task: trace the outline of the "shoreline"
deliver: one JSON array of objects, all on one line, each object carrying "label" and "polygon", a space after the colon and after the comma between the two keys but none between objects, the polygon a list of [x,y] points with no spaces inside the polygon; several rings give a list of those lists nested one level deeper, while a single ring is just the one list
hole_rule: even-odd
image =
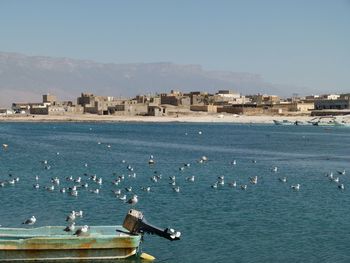
[{"label": "shoreline", "polygon": [[104,116],[102,115],[83,114],[79,115],[64,115],[60,116],[44,115],[29,115],[21,116],[17,115],[11,116],[0,116],[0,123],[22,122],[76,122],[115,123],[122,122],[145,123],[225,123],[248,124],[273,124],[273,120],[280,120],[278,121],[287,120],[292,122],[299,121],[305,122],[315,118],[310,116],[272,116],[262,115],[250,116],[244,115],[222,114],[191,115],[169,116],[153,117],[155,116],[124,116],[108,115]]}]

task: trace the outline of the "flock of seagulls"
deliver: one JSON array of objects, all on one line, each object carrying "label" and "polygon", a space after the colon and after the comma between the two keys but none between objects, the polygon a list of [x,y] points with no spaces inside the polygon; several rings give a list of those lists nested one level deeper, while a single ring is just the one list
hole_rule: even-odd
[{"label": "flock of seagulls", "polygon": [[[55,176],[50,179],[50,184],[44,185],[40,184],[41,179],[37,174],[34,178],[33,187],[36,190],[43,189],[48,192],[65,194],[77,198],[82,191],[86,191],[92,194],[99,195],[103,189],[102,186],[106,183],[103,178],[93,174],[85,173],[80,176],[75,176],[71,175],[64,177]],[[125,160],[121,160],[122,165],[126,168],[120,173],[113,173],[113,179],[106,182],[118,188],[112,190],[112,194],[116,199],[129,206],[136,206],[139,201],[138,191],[142,191],[148,193],[154,191],[152,186],[146,184],[139,188],[134,187],[132,180],[138,177],[134,167]],[[80,236],[87,234],[90,228],[87,224],[77,228],[75,223],[78,219],[83,217],[83,211],[72,211],[67,215],[66,220],[67,226],[62,231],[72,233],[73,235]],[[182,177],[182,179],[189,183],[194,183],[200,175],[194,175],[183,177],[183,174],[186,170],[191,168],[191,163],[184,163],[178,167],[178,174],[169,176],[169,184],[174,193],[180,193],[181,189],[178,183],[178,177]],[[229,181],[227,184],[230,188],[239,188],[244,191],[247,190],[249,185],[254,186],[260,182],[260,176],[256,176],[249,177],[249,181],[242,183],[235,181]],[[339,176],[347,174],[345,170],[337,170],[338,177],[334,176],[332,172],[326,174],[330,181],[336,183],[340,190],[345,190],[344,184],[340,182]],[[217,179],[211,186],[212,189],[218,189],[226,185],[227,175],[219,175]],[[16,185],[21,179],[14,176],[10,172],[8,180],[0,181],[0,187],[4,187],[8,185]],[[148,183],[156,184],[163,180],[163,175],[158,171],[154,169],[153,173]],[[24,225],[33,226],[38,221],[34,215],[22,222]],[[148,159],[148,163],[149,167],[156,168],[156,158],[151,154]],[[44,170],[51,170],[52,164],[47,160],[42,160],[41,163]],[[204,164],[209,162],[208,156],[202,156],[195,162],[199,164]],[[290,189],[298,192],[301,188],[301,183],[290,184]],[[288,177],[278,177],[279,182],[284,183],[288,183]],[[270,171],[274,174],[278,174],[280,168],[273,166]],[[237,166],[237,160],[232,160],[229,165]],[[7,144],[2,144],[3,150],[7,151],[9,147]],[[84,162],[83,167],[88,168],[90,163]],[[257,160],[253,159],[251,163],[256,164]],[[109,143],[106,148],[112,148]],[[103,145],[99,141],[97,145]],[[58,151],[55,155],[61,155]],[[197,133],[201,135],[202,131]]]}]

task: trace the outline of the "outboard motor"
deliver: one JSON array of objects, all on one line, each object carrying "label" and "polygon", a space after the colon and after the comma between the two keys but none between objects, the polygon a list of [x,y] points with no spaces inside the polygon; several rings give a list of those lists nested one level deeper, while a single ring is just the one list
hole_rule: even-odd
[{"label": "outboard motor", "polygon": [[142,234],[146,233],[150,234],[154,234],[172,241],[176,240],[180,240],[181,232],[175,230],[170,228],[161,229],[148,223],[141,212],[133,209],[131,209],[126,216],[123,223],[123,227],[128,230],[131,234]]}]

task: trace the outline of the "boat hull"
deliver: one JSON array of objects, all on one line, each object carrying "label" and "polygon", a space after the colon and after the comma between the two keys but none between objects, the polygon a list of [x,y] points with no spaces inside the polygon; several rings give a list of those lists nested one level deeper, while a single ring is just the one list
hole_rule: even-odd
[{"label": "boat hull", "polygon": [[140,243],[140,236],[130,235],[115,232],[118,227],[123,231],[121,227],[113,226],[115,227],[91,227],[91,231],[88,235],[78,237],[63,231],[63,227],[48,227],[33,229],[0,229],[0,262],[48,262],[55,261],[66,262],[73,261],[78,262],[87,261],[91,261],[95,262],[103,260],[110,260],[127,258],[136,254]]}]

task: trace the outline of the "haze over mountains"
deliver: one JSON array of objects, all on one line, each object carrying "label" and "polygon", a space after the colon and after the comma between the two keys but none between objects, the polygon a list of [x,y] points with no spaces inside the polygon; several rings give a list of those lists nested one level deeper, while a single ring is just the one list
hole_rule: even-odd
[{"label": "haze over mountains", "polygon": [[167,92],[171,90],[190,91],[202,91],[215,92],[220,89],[230,89],[245,94],[265,93],[286,96],[291,96],[293,92],[305,94],[307,90],[300,88],[275,85],[264,81],[260,75],[249,73],[241,73],[226,71],[214,71],[204,70],[200,65],[180,65],[166,62],[152,63],[115,64],[65,58],[56,58],[40,56],[28,56],[16,53],[0,52],[0,106],[10,106],[12,102],[40,102],[42,94],[49,93],[57,95],[60,100],[74,100],[82,92],[91,92],[98,95],[120,96],[127,97],[141,94]]}]

